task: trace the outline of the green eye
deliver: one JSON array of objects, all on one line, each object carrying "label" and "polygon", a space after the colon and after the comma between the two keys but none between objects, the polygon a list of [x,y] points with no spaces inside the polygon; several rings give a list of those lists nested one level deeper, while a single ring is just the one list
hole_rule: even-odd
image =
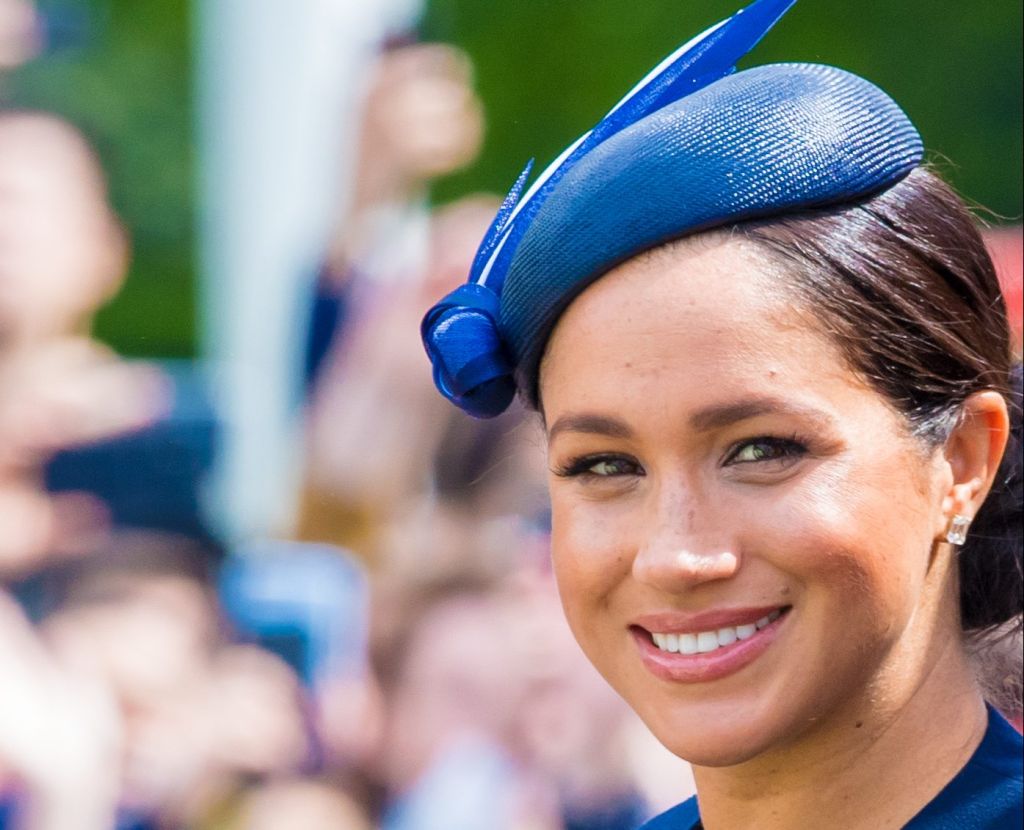
[{"label": "green eye", "polygon": [[739,464],[781,460],[799,457],[806,452],[806,446],[795,440],[770,437],[761,437],[737,445],[727,458],[725,464]]},{"label": "green eye", "polygon": [[612,478],[622,476],[642,476],[644,472],[640,465],[634,460],[628,457],[591,455],[572,460],[562,467],[552,470],[555,474],[565,478],[573,477]]},{"label": "green eye", "polygon": [[613,459],[603,459],[591,465],[587,471],[595,475],[604,477],[622,475],[627,475],[635,472],[635,464],[624,459],[611,458]]},{"label": "green eye", "polygon": [[762,443],[751,443],[740,448],[733,457],[732,461],[741,463],[748,462],[753,462],[765,460],[774,457],[774,448]]}]

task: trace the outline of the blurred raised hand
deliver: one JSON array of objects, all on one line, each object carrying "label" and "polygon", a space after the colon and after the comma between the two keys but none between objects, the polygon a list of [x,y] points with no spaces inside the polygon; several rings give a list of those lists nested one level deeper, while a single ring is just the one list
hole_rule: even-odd
[{"label": "blurred raised hand", "polygon": [[65,337],[48,341],[30,350],[13,350],[0,356],[0,528],[0,580],[28,572],[48,555],[86,552],[101,538],[107,523],[107,511],[97,499],[85,493],[49,494],[42,487],[42,464],[59,449],[88,444],[124,432],[142,428],[157,419],[169,406],[169,388],[162,375],[152,367],[126,363],[100,344],[82,337]]},{"label": "blurred raised hand", "polygon": [[16,830],[108,830],[113,826],[118,786],[120,726],[113,698],[99,678],[80,666],[59,665],[40,641],[15,603],[0,592],[0,664],[4,673],[0,688],[0,791],[5,783],[14,783],[23,796],[20,812],[23,821]]}]

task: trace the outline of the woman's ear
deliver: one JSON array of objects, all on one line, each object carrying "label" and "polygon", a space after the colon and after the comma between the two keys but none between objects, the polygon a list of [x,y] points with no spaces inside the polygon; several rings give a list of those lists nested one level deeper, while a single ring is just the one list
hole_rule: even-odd
[{"label": "woman's ear", "polygon": [[952,478],[947,490],[943,495],[942,512],[947,526],[955,516],[973,519],[992,486],[1008,440],[1010,427],[1006,399],[996,391],[983,391],[971,395],[963,405],[961,419],[945,444],[944,455]]}]

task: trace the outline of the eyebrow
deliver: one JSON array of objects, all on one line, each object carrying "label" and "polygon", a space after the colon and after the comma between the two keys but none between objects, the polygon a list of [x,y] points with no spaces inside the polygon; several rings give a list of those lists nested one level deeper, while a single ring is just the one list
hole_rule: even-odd
[{"label": "eyebrow", "polygon": [[562,432],[573,432],[617,438],[627,438],[632,437],[633,431],[626,423],[616,418],[588,413],[570,413],[557,419],[548,432],[549,441]]},{"label": "eyebrow", "polygon": [[[692,414],[688,420],[690,428],[699,432],[708,432],[763,415],[778,414],[796,416],[821,426],[831,424],[833,420],[829,415],[818,410],[770,397],[759,397],[705,407]],[[633,431],[627,423],[615,417],[585,412],[568,414],[557,419],[548,432],[549,441],[562,432],[572,432],[616,438],[633,438]]]},{"label": "eyebrow", "polygon": [[705,432],[725,427],[746,420],[764,415],[778,414],[796,416],[822,426],[832,423],[832,418],[822,411],[772,397],[757,397],[728,403],[709,406],[692,414],[689,419],[689,426],[696,431]]}]

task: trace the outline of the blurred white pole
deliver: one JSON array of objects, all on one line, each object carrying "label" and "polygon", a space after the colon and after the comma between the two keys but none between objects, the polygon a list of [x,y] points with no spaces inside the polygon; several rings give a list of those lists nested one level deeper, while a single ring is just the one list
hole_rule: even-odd
[{"label": "blurred white pole", "polygon": [[215,519],[231,539],[287,534],[294,523],[300,457],[296,421],[309,291],[346,178],[351,179],[351,149],[362,82],[375,46],[384,35],[414,23],[420,0],[196,0],[194,8],[196,61],[199,224],[198,231],[202,352],[210,371],[211,393],[226,428],[210,497]]}]

